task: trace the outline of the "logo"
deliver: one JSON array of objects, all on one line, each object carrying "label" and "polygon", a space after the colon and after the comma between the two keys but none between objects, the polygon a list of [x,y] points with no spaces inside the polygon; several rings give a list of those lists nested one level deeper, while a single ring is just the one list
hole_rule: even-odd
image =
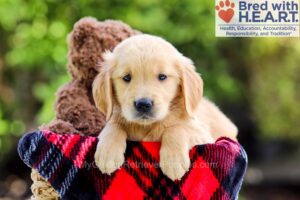
[{"label": "logo", "polygon": [[217,8],[215,8],[218,13],[218,15],[224,22],[229,23],[232,19],[234,15],[234,9],[235,5],[234,3],[229,1],[230,0],[226,0],[225,3],[222,1],[220,1],[218,5],[215,7]]},{"label": "logo", "polygon": [[299,0],[215,0],[215,28],[217,37],[299,37]]}]

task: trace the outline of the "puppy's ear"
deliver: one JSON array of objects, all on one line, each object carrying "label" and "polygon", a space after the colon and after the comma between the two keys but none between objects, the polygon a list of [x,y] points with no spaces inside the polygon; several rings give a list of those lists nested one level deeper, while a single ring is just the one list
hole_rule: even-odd
[{"label": "puppy's ear", "polygon": [[113,64],[113,60],[112,53],[110,52],[105,52],[103,55],[104,61],[101,65],[100,73],[97,75],[93,83],[93,87],[92,92],[93,92],[93,96],[96,106],[100,111],[106,115],[106,120],[109,120],[112,114],[113,106],[113,98],[111,74],[111,68]]},{"label": "puppy's ear", "polygon": [[191,117],[197,108],[203,96],[203,83],[202,79],[199,74],[195,71],[195,68],[191,60],[185,57],[183,57],[180,63],[181,71],[182,72],[181,79],[181,86],[184,100],[184,104],[186,112]]}]

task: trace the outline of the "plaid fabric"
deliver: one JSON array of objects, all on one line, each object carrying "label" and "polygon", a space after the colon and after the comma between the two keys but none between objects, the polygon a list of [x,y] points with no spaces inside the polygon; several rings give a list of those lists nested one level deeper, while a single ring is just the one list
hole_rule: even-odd
[{"label": "plaid fabric", "polygon": [[199,145],[193,148],[190,152],[190,156],[192,165],[190,169],[180,181],[173,181],[163,175],[159,167],[159,155],[160,143],[156,142],[136,142],[128,141],[125,156],[126,160],[122,167],[111,175],[102,174],[94,164],[93,159],[96,148],[97,138],[89,136],[83,136],[72,134],[60,135],[44,130],[26,134],[20,141],[18,148],[19,154],[21,158],[28,166],[37,170],[57,191],[62,199],[146,199],[237,199],[247,164],[247,156],[243,148],[237,143],[227,138],[221,138],[214,144]]}]

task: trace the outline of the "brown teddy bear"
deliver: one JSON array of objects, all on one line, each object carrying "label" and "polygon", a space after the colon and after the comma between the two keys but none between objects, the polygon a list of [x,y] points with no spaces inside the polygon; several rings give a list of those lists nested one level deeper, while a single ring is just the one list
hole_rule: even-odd
[{"label": "brown teddy bear", "polygon": [[[68,37],[69,52],[68,55],[68,70],[72,77],[71,81],[60,88],[56,95],[55,110],[56,115],[54,120],[50,124],[40,127],[43,129],[48,129],[54,132],[62,134],[69,133],[76,133],[84,135],[95,135],[99,134],[105,124],[105,118],[103,114],[99,112],[95,106],[92,96],[92,84],[95,77],[98,74],[101,61],[103,61],[101,54],[107,50],[111,50],[119,43],[123,40],[140,32],[132,29],[127,25],[119,21],[109,20],[100,22],[95,19],[90,17],[86,17],[78,21],[74,26],[72,31]],[[33,170],[31,176],[33,180],[33,184],[31,188],[35,199],[58,199],[58,195],[54,190],[37,172]]]}]

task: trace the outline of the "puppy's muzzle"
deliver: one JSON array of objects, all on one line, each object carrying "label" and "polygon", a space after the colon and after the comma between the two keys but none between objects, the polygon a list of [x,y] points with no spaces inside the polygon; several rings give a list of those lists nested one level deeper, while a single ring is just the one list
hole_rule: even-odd
[{"label": "puppy's muzzle", "polygon": [[145,113],[149,113],[152,109],[153,105],[153,101],[150,99],[146,98],[142,98],[136,101],[134,101],[134,106],[136,110],[140,113],[144,114]]}]

